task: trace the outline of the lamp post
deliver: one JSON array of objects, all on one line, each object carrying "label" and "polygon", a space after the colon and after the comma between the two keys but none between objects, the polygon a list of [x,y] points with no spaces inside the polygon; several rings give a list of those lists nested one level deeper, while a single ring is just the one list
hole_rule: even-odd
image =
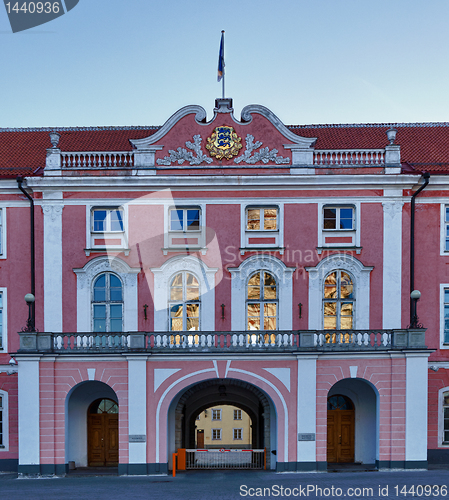
[{"label": "lamp post", "polygon": [[35,330],[35,318],[33,312],[33,305],[35,300],[35,296],[31,293],[27,293],[24,298],[27,304],[28,304],[29,312],[28,318],[26,326],[22,331],[27,332],[34,332]]},{"label": "lamp post", "polygon": [[410,295],[410,297],[413,302],[413,316],[409,328],[413,329],[414,328],[423,328],[423,325],[419,323],[419,319],[417,315],[417,303],[421,296],[421,292],[418,290],[413,290]]}]

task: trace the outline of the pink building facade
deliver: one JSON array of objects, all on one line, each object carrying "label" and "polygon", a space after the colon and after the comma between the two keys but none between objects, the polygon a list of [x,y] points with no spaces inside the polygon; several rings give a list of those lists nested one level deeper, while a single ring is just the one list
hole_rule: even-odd
[{"label": "pink building facade", "polygon": [[[0,470],[16,470],[24,474],[65,474],[71,462],[77,467],[118,465],[119,474],[166,473],[172,466],[172,454],[180,448],[195,448],[195,417],[207,407],[229,404],[248,412],[252,421],[252,447],[267,450],[267,468],[280,471],[326,470],[330,462],[356,462],[379,468],[425,468],[428,460],[449,461],[449,329],[444,322],[449,313],[449,188],[444,163],[449,157],[449,124],[285,126],[269,109],[255,105],[245,107],[237,120],[230,99],[218,99],[211,119],[200,106],[188,106],[173,114],[162,127],[121,127],[1,130],[0,215],[1,231],[0,282],[2,329],[0,357]],[[33,291],[36,300],[28,309],[23,297]],[[413,288],[422,292],[418,302],[409,299]]]}]

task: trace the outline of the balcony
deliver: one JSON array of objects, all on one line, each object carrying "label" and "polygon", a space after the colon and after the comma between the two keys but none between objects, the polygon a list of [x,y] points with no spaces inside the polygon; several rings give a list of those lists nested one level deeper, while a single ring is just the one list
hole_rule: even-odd
[{"label": "balcony", "polygon": [[348,330],[266,331],[256,332],[252,331],[218,332],[207,331],[197,332],[142,332],[76,333],[20,332],[20,354],[33,353],[65,355],[86,354],[142,352],[152,354],[180,354],[243,353],[266,354],[277,353],[293,354],[301,352],[359,352],[364,351],[375,352],[427,349],[425,342],[425,329],[413,329],[405,330],[395,329],[393,330]]}]

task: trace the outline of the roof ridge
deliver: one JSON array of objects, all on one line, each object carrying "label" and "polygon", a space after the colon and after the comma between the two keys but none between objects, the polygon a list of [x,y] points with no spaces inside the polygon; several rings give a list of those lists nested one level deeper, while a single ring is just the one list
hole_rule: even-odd
[{"label": "roof ridge", "polygon": [[395,123],[363,123],[341,124],[322,124],[300,125],[287,125],[287,128],[296,129],[304,129],[339,128],[364,128],[387,127],[430,127],[449,127],[449,122],[425,122],[403,123],[399,122]]},{"label": "roof ridge", "polygon": [[17,128],[0,128],[0,132],[40,132],[79,131],[86,131],[121,130],[158,130],[161,126],[94,126],[90,127],[86,126],[87,127],[39,127]]}]

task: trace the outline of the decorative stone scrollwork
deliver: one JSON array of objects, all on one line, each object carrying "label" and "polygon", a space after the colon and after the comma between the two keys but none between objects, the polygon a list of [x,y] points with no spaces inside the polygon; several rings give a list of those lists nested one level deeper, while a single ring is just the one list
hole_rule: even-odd
[{"label": "decorative stone scrollwork", "polygon": [[404,204],[404,202],[400,201],[386,201],[382,203],[384,213],[389,215],[393,220],[397,215],[402,213],[402,208]]},{"label": "decorative stone scrollwork", "polygon": [[278,150],[274,149],[270,151],[268,147],[262,148],[258,152],[253,152],[263,144],[261,141],[254,142],[254,136],[249,133],[246,137],[246,149],[244,153],[233,161],[238,164],[243,161],[249,164],[255,164],[261,162],[265,164],[271,161],[277,164],[287,164],[290,162],[290,158],[284,158],[281,156],[277,156]]},{"label": "decorative stone scrollwork", "polygon": [[63,205],[42,205],[42,210],[44,214],[44,216],[50,217],[51,221],[54,222],[57,218],[58,217],[62,215],[63,207],[64,209]]},{"label": "decorative stone scrollwork", "polygon": [[[187,141],[185,144],[188,149],[193,151],[188,151],[184,148],[178,147],[176,151],[173,150],[169,150],[170,155],[166,156],[162,159],[157,159],[157,164],[169,166],[176,162],[181,165],[186,161],[188,161],[190,165],[199,165],[204,162],[210,164],[213,160],[209,157],[204,154],[201,148],[201,143],[202,139],[200,135],[193,135],[194,142]],[[192,152],[196,153],[196,157]]]}]

